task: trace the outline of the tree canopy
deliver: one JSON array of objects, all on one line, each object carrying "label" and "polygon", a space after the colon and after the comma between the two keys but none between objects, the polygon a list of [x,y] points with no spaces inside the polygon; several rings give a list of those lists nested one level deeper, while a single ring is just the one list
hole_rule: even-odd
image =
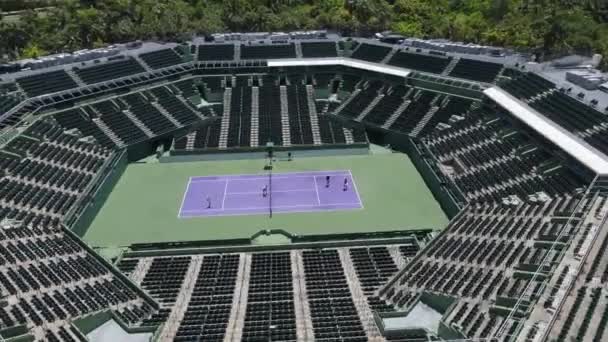
[{"label": "tree canopy", "polygon": [[49,3],[55,5],[40,11],[25,9],[17,20],[3,20],[0,13],[0,57],[11,59],[36,56],[40,54],[89,48],[137,39],[184,40],[195,34],[207,34],[216,32],[279,31],[315,29],[335,30],[344,34],[367,35],[387,29],[408,36],[424,38],[446,38],[451,40],[511,47],[541,54],[585,53],[598,52],[608,57],[608,5],[602,0],[222,0],[55,0]]}]

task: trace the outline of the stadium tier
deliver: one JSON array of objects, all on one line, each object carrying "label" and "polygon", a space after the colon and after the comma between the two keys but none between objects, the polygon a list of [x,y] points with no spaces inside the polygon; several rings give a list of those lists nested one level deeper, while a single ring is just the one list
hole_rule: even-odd
[{"label": "stadium tier", "polygon": [[503,67],[501,64],[489,62],[475,60],[464,58],[460,58],[449,74],[450,76],[478,81],[482,82],[491,83],[496,79]]},{"label": "stadium tier", "polygon": [[139,56],[149,67],[154,69],[158,69],[177,64],[184,62],[174,49],[165,49],[141,54]]},{"label": "stadium tier", "polygon": [[208,45],[198,45],[198,60],[203,61],[226,60],[233,60],[235,55],[235,48],[233,44],[212,44]]},{"label": "stadium tier", "polygon": [[438,341],[461,340],[514,341],[607,341],[608,238],[606,188],[608,168],[608,125],[597,101],[589,103],[546,74],[545,70],[512,53],[470,55],[458,50],[428,50],[414,40],[392,45],[369,39],[341,39],[327,33],[225,34],[178,44],[137,43],[118,46],[114,55],[84,62],[48,63],[49,67],[2,75],[0,86],[0,341],[103,341],[105,331],[121,332],[119,341]]},{"label": "stadium tier", "polygon": [[302,48],[302,53],[303,57],[308,57],[312,58],[317,57],[337,57],[336,42],[312,42],[308,43],[304,42],[301,44]]},{"label": "stadium tier", "polygon": [[395,53],[388,63],[390,65],[428,72],[439,74],[443,72],[452,60],[451,56],[447,58],[443,57],[413,53],[402,51],[400,51]]}]

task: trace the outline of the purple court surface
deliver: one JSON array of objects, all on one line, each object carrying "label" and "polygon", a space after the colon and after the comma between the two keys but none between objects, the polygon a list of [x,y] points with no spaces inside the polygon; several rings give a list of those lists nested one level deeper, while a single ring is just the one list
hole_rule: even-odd
[{"label": "purple court surface", "polygon": [[[269,214],[272,207],[272,213],[311,212],[359,209],[363,207],[351,171],[345,171],[323,171],[284,173],[273,173],[270,187],[269,184],[270,178],[268,174],[227,175],[217,176],[191,177],[187,185],[178,216],[180,218],[240,215]],[[269,193],[264,198],[263,190],[266,186]],[[330,176],[330,183],[328,188],[326,180],[326,176]],[[344,191],[344,182],[346,178],[347,186]]]}]

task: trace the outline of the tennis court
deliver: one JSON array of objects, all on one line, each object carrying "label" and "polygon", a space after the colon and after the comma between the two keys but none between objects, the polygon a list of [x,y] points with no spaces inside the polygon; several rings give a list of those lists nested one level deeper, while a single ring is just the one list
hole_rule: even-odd
[{"label": "tennis court", "polygon": [[[171,163],[134,163],[129,165],[86,232],[85,240],[93,246],[126,246],[133,243],[171,241],[209,240],[247,238],[262,230],[281,229],[297,235],[312,235],[434,228],[443,228],[448,221],[440,207],[406,155],[396,154],[384,155],[310,157],[273,163],[272,192],[273,207],[296,199],[281,200],[280,190],[283,186],[291,186],[286,190],[301,189],[308,195],[298,196],[296,204],[315,205],[314,211],[303,212],[292,207],[287,214],[277,214],[270,218],[268,203],[260,213],[249,214],[193,216],[180,218],[180,209],[203,211],[207,201],[203,194],[192,199],[194,208],[184,205],[187,185],[201,177],[233,177],[237,179],[247,174],[268,179],[265,160],[233,160]],[[349,182],[353,197],[348,197],[347,202],[359,205],[358,198],[363,203],[360,209],[327,209],[319,210],[310,175],[323,175],[317,178],[320,202],[332,200],[337,204],[336,194],[323,194],[327,170],[344,170],[352,172]],[[264,182],[247,179],[235,184],[228,192],[255,192],[250,196],[260,199]],[[287,175],[294,176],[301,172],[309,177],[304,189],[293,178],[284,185],[277,179]],[[236,195],[227,198],[229,209],[235,208],[237,201],[240,207],[254,205],[254,200],[238,201]],[[219,188],[211,206],[221,206],[225,183],[216,178]],[[331,190],[341,191],[343,179],[331,179]]]},{"label": "tennis court", "polygon": [[245,215],[302,212],[330,211],[360,209],[362,205],[351,171],[337,170],[339,171],[325,171],[255,174],[194,177],[190,176],[179,213],[180,218],[215,216]]}]

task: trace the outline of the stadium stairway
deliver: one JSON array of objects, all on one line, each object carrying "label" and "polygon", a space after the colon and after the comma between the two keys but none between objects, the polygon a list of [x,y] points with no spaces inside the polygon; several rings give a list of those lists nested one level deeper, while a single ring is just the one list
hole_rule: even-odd
[{"label": "stadium stairway", "polygon": [[354,305],[357,310],[360,320],[367,337],[368,341],[378,341],[382,336],[375,322],[373,313],[366,300],[367,296],[363,293],[362,285],[355,269],[353,261],[349,252],[344,249],[340,249],[338,253],[344,269],[344,273],[351,293],[352,293]]},{"label": "stadium stairway", "polygon": [[165,118],[169,120],[171,123],[177,127],[181,127],[181,123],[167,111],[164,107],[159,104],[157,98],[156,101],[150,102],[150,106],[151,105],[158,110],[161,114],[165,116]]},{"label": "stadium stairway", "polygon": [[341,127],[343,128],[345,140],[347,144],[352,144],[355,142],[353,134],[351,130],[345,127]]},{"label": "stadium stairway", "polygon": [[86,86],[85,82],[71,69],[66,69],[66,73],[75,81],[78,86],[78,87],[82,87]]},{"label": "stadium stairway", "polygon": [[442,76],[447,76],[451,73],[454,68],[458,63],[460,59],[461,58],[455,57],[451,59],[451,60],[446,67],[441,73]]},{"label": "stadium stairway", "polygon": [[357,97],[357,96],[362,90],[359,88],[358,88],[354,90],[354,91],[349,97],[341,101],[343,102],[332,112],[335,113],[340,113],[353,99]]},{"label": "stadium stairway", "polygon": [[225,339],[229,341],[239,341],[243,340],[243,333],[247,312],[247,308],[251,274],[251,268],[252,258],[250,254],[241,254],[239,268],[236,280],[235,288],[237,293],[233,296],[232,309],[227,329],[227,334]]},{"label": "stadium stairway", "polygon": [[314,145],[320,145],[322,144],[320,132],[319,121],[315,103],[314,102],[314,90],[313,86],[309,84],[310,85],[306,85],[306,92],[308,108],[309,109],[310,121],[312,128],[313,141]]},{"label": "stadium stairway", "polygon": [[370,101],[368,105],[362,110],[360,115],[355,118],[355,120],[360,122],[364,120],[364,119],[380,101],[384,98],[385,94],[383,92],[379,92],[376,97],[374,97],[372,101]]},{"label": "stadium stairway", "polygon": [[220,136],[219,147],[222,148],[226,148],[227,146],[228,133],[230,121],[230,117],[232,97],[232,87],[228,87],[224,89],[223,104],[224,102],[223,114],[221,120]]},{"label": "stadium stairway", "polygon": [[[382,126],[382,128],[387,129],[391,126],[392,126],[395,121],[401,116],[403,112],[407,110],[408,106],[413,102],[410,100],[405,100],[391,115]],[[408,94],[412,92],[414,88],[410,88],[410,90],[406,96],[404,97],[408,98],[409,96]]]},{"label": "stadium stairway", "polygon": [[287,87],[282,85],[280,88],[280,101],[281,119],[283,142],[283,146],[291,146],[291,136],[289,120],[289,116],[287,94]]},{"label": "stadium stairway", "polygon": [[138,127],[146,134],[148,138],[154,137],[154,133],[142,122],[129,110],[123,110],[122,112]]},{"label": "stadium stairway", "polygon": [[98,117],[92,119],[92,122],[96,124],[103,133],[107,135],[118,148],[122,148],[126,146],[126,143],[107,126],[105,122]]},{"label": "stadium stairway", "polygon": [[438,106],[437,104],[441,99],[441,95],[437,95],[431,102],[430,104],[431,108],[428,111],[417,124],[412,130],[411,133],[412,136],[417,137],[420,132],[431,119],[435,113],[439,110],[442,105],[441,102]]},{"label": "stadium stairway", "polygon": [[392,48],[389,53],[380,61],[380,64],[387,64],[395,54],[398,50],[397,48]]},{"label": "stadium stairway", "polygon": [[252,87],[252,91],[251,95],[252,97],[251,112],[251,133],[250,135],[251,139],[250,143],[252,147],[259,147],[259,87]]},{"label": "stadium stairway", "polygon": [[[188,305],[188,299],[192,297],[195,283],[198,278],[203,259],[203,255],[196,255],[191,258],[185,278],[179,291],[180,295],[178,296],[166,321],[169,322],[179,322],[183,320]],[[177,332],[179,326],[176,324],[165,324],[163,330],[161,331],[159,341],[162,342],[166,341],[168,342],[173,341]],[[154,259],[145,259],[150,263]]]}]

